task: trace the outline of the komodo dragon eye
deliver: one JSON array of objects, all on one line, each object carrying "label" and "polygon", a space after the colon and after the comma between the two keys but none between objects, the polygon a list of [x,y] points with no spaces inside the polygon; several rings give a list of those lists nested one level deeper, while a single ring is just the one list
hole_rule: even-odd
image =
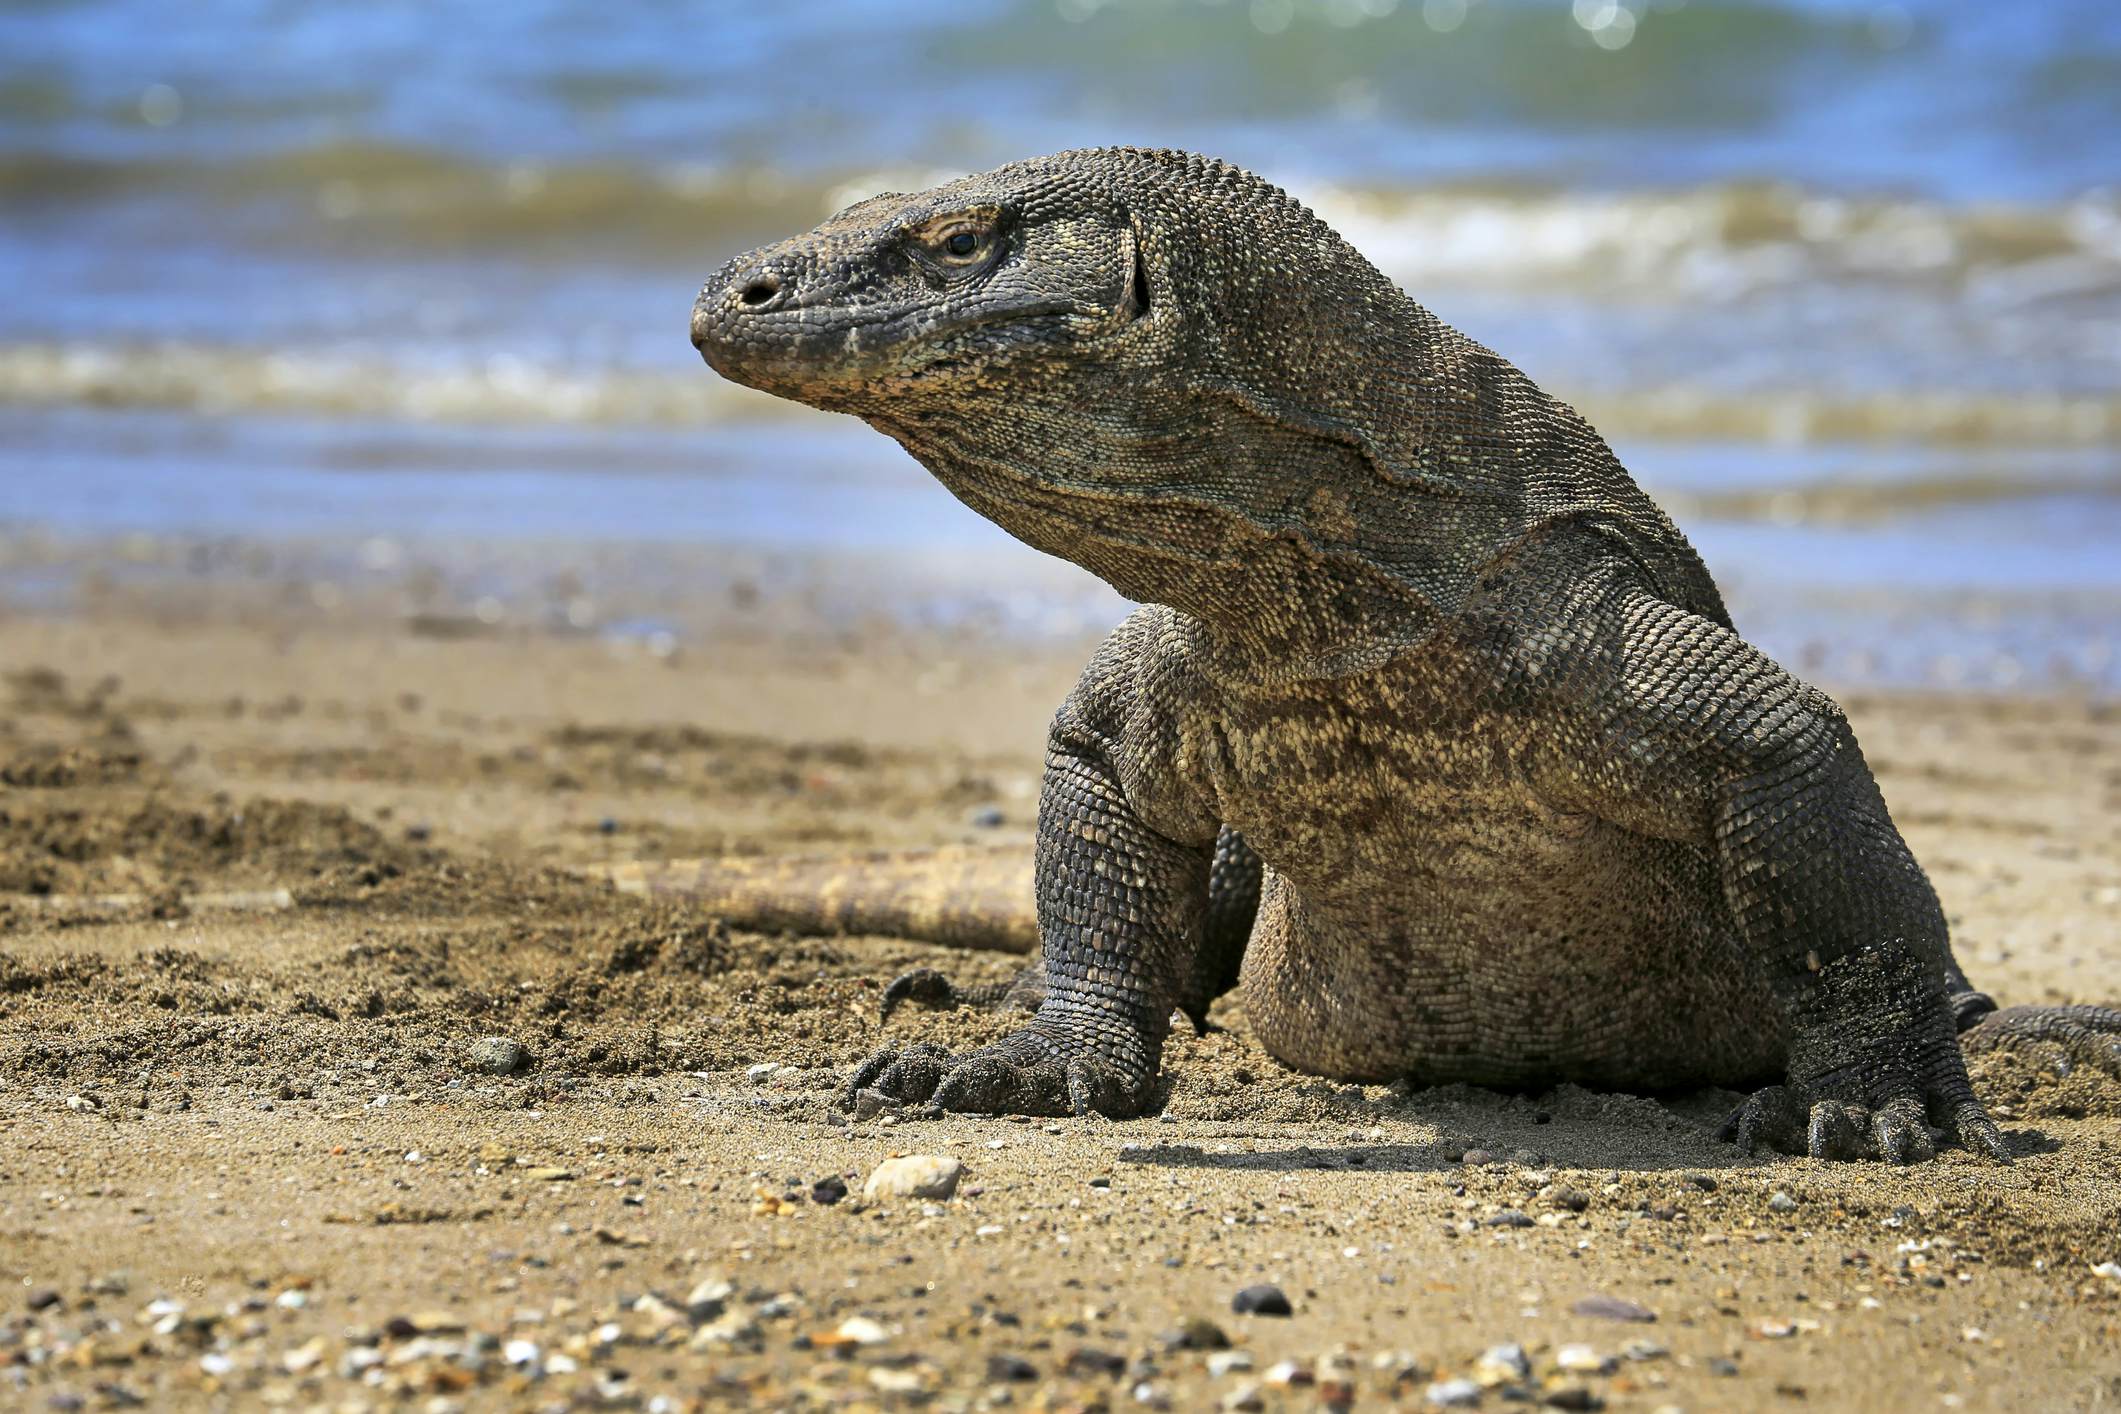
[{"label": "komodo dragon eye", "polygon": [[956,225],[940,231],[924,233],[920,238],[931,258],[945,265],[963,267],[973,266],[988,258],[993,248],[993,231],[981,226]]}]

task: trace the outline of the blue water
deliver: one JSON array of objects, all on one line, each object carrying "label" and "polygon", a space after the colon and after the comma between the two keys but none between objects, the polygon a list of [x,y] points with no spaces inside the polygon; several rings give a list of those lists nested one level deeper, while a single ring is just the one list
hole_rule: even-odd
[{"label": "blue water", "polygon": [[[1032,596],[1063,592],[875,436],[717,389],[683,340],[697,280],[734,249],[800,228],[856,197],[1062,147],[1121,142],[1201,148],[1260,170],[1309,200],[1419,299],[1585,407],[1647,484],[1672,496],[1689,531],[1777,649],[1891,677],[1923,677],[1918,657],[2115,682],[2121,546],[2121,8],[2107,0],[1925,0],[977,0],[927,8],[870,0],[774,5],[198,3],[175,15],[143,0],[53,0],[0,6],[0,263],[0,531],[50,536],[428,537],[435,543],[651,543],[975,559]],[[1856,515],[1819,488],[1872,488]]]}]

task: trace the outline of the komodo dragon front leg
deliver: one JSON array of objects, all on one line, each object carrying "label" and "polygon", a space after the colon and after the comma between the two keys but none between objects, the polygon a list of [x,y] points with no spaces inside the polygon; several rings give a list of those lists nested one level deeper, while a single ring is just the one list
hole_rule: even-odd
[{"label": "komodo dragon front leg", "polygon": [[1954,990],[1964,990],[1936,896],[1896,829],[1844,716],[1833,701],[1784,672],[1725,627],[1637,591],[1621,589],[1559,636],[1570,644],[1554,658],[1577,660],[1560,675],[1555,793],[1628,828],[1696,845],[1712,855],[1736,943],[1765,977],[1788,1041],[1787,1079],[1754,1095],[1727,1120],[1722,1133],[1740,1143],[1827,1158],[1879,1157],[1904,1163],[1935,1151],[1928,1121],[1967,1146],[2007,1161],[2009,1146],[1973,1093],[1957,1036]]},{"label": "komodo dragon front leg", "polygon": [[891,1100],[985,1113],[1137,1115],[1154,1102],[1162,1048],[1174,1009],[1193,982],[1209,910],[1209,884],[1218,824],[1200,799],[1184,798],[1168,774],[1173,727],[1157,710],[1163,694],[1141,691],[1136,621],[1129,620],[1098,655],[1053,724],[1040,803],[1035,877],[1045,982],[1032,1022],[995,1044],[955,1059],[931,1044],[886,1048],[860,1067],[849,1084],[850,1098],[872,1090]]},{"label": "komodo dragon front leg", "polygon": [[[1206,1016],[1212,1003],[1235,985],[1260,901],[1263,863],[1238,832],[1224,825],[1218,834],[1211,859],[1207,904],[1201,942],[1175,1004],[1200,1034],[1211,1029]],[[921,966],[901,974],[886,985],[880,1012],[885,1020],[906,1003],[941,1009],[965,1005],[984,1010],[1003,1009],[1037,1010],[1048,989],[1043,958],[1013,978],[998,983],[957,983],[941,970]]]}]

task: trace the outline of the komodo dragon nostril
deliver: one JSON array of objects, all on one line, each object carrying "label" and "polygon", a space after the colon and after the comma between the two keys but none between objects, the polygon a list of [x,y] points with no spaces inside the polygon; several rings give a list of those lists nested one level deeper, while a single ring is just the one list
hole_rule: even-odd
[{"label": "komodo dragon nostril", "polygon": [[780,291],[780,282],[772,275],[763,275],[754,279],[744,286],[739,297],[741,303],[747,307],[756,307],[771,301]]}]

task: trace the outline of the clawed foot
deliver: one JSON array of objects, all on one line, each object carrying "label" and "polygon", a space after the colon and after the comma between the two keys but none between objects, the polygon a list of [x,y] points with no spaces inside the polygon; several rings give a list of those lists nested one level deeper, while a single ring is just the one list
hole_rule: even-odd
[{"label": "clawed foot", "polygon": [[1154,1096],[1156,1069],[1154,1062],[1121,1065],[1056,1032],[1034,1025],[982,1049],[955,1058],[929,1042],[885,1048],[856,1070],[847,1088],[846,1099],[858,1109],[865,1094],[906,1105],[933,1104],[937,1109],[973,1113],[1048,1116],[1099,1114],[1118,1119],[1141,1114]]},{"label": "clawed foot", "polygon": [[1961,1044],[1967,1053],[2007,1049],[2054,1047],[2071,1063],[2091,1066],[2121,1080],[2121,1008],[2081,1005],[2073,1006],[2018,1006],[1995,1010],[1960,1035]]},{"label": "clawed foot", "polygon": [[1770,1087],[1753,1095],[1724,1122],[1718,1136],[1748,1150],[1759,1148],[1823,1159],[1880,1159],[1898,1165],[1926,1160],[1935,1154],[1939,1140],[1957,1143],[2004,1163],[2012,1161],[2008,1141],[1973,1094],[1957,1041],[1940,1027],[1935,1034],[1897,1038],[1870,1048],[1870,1054],[1802,1082]]}]

